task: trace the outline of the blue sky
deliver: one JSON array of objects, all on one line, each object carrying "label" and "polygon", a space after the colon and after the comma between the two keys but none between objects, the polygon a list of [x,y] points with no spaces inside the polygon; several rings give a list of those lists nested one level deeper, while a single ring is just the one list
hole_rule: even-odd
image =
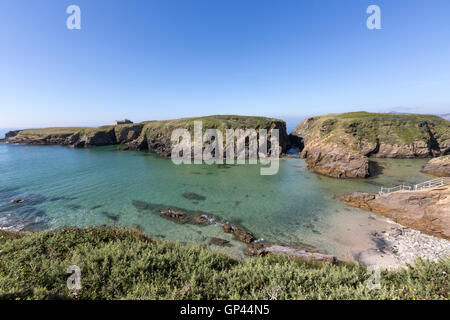
[{"label": "blue sky", "polygon": [[[358,110],[430,113],[450,112],[450,0],[415,1],[411,0],[298,0],[294,1],[240,0],[117,0],[113,1],[93,0],[1,0],[0,5],[0,127],[28,127],[108,124],[116,119],[129,118],[136,121],[214,114],[241,114],[274,116],[284,119],[299,119],[311,115]],[[366,25],[366,9],[371,3],[381,6],[382,30],[367,30]],[[79,5],[82,13],[80,30],[67,30],[66,25],[66,8],[72,4]]]}]

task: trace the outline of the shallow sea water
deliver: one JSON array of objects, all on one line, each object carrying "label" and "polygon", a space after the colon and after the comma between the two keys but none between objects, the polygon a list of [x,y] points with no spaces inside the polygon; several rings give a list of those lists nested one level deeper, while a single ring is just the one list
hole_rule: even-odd
[{"label": "shallow sea water", "polygon": [[[412,184],[424,181],[430,178],[418,171],[427,160],[374,159],[382,171],[378,176],[364,180],[341,180],[325,177],[307,170],[303,159],[281,159],[279,173],[273,176],[260,176],[260,165],[175,165],[169,160],[148,152],[116,151],[114,147],[106,147],[83,149],[73,149],[57,146],[31,146],[0,144],[0,228],[46,230],[69,226],[114,225],[134,227],[138,226],[154,238],[204,246],[213,251],[223,251],[235,257],[244,257],[243,249],[245,245],[232,239],[231,234],[225,234],[219,224],[204,227],[177,224],[152,213],[138,211],[132,203],[136,200],[193,210],[200,210],[217,216],[224,220],[239,223],[260,238],[289,245],[306,244],[345,259],[351,259],[352,251],[371,243],[369,232],[386,226],[386,221],[362,210],[346,206],[333,196],[358,191],[378,192],[380,186],[394,186],[402,183]],[[218,247],[209,243],[212,236],[232,241],[229,248]],[[187,191],[204,196],[205,200],[190,200],[182,197]],[[8,202],[15,197],[29,199],[25,204],[16,205]]]}]

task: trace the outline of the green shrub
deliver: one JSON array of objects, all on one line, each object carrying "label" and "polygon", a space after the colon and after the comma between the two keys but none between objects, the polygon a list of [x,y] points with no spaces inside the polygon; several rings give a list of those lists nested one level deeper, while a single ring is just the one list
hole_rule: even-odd
[{"label": "green shrub", "polygon": [[[415,266],[396,272],[382,271],[381,276],[381,290],[369,290],[366,285],[369,274],[366,268],[355,264],[321,265],[283,257],[260,257],[239,261],[222,254],[212,253],[204,249],[163,242],[157,242],[137,231],[128,229],[99,227],[82,229],[73,228],[24,235],[16,233],[0,232],[0,299],[198,299],[400,299],[447,299],[449,294],[448,279],[450,262],[444,261],[434,263],[418,261]],[[79,292],[69,291],[65,283],[69,275],[65,272],[70,265],[80,266],[82,287]]]}]

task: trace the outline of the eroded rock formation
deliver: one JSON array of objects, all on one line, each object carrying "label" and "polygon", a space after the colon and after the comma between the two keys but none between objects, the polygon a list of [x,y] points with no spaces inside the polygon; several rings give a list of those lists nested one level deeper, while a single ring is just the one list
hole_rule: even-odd
[{"label": "eroded rock formation", "polygon": [[303,147],[300,156],[306,160],[308,167],[324,175],[341,178],[358,178],[370,176],[369,157],[386,158],[421,158],[441,156],[450,153],[450,122],[437,116],[400,114],[382,114],[362,112],[352,112],[354,113],[334,114],[308,118],[301,122],[290,135],[290,142],[300,142],[298,146]]},{"label": "eroded rock formation", "polygon": [[406,191],[396,192],[384,195],[357,192],[345,195],[339,198],[349,205],[371,211],[386,217],[400,224],[423,232],[430,235],[450,240],[450,186],[445,186],[432,189],[417,191]]}]

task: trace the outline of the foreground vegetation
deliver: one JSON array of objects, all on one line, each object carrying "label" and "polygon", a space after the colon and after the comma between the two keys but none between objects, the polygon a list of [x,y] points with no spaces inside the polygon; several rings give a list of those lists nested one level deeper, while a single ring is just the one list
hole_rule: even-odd
[{"label": "foreground vegetation", "polygon": [[[7,299],[291,299],[447,299],[449,295],[449,284],[450,262],[446,261],[435,263],[417,261],[415,267],[395,272],[381,271],[381,289],[368,290],[366,282],[370,275],[364,267],[352,264],[330,265],[320,265],[283,257],[262,257],[239,261],[222,254],[211,253],[203,249],[155,241],[135,230],[102,227],[82,229],[73,228],[50,232],[24,234],[0,231],[0,299]],[[66,271],[69,265],[78,265],[81,270],[81,291],[68,291],[66,283],[69,275]]]}]

